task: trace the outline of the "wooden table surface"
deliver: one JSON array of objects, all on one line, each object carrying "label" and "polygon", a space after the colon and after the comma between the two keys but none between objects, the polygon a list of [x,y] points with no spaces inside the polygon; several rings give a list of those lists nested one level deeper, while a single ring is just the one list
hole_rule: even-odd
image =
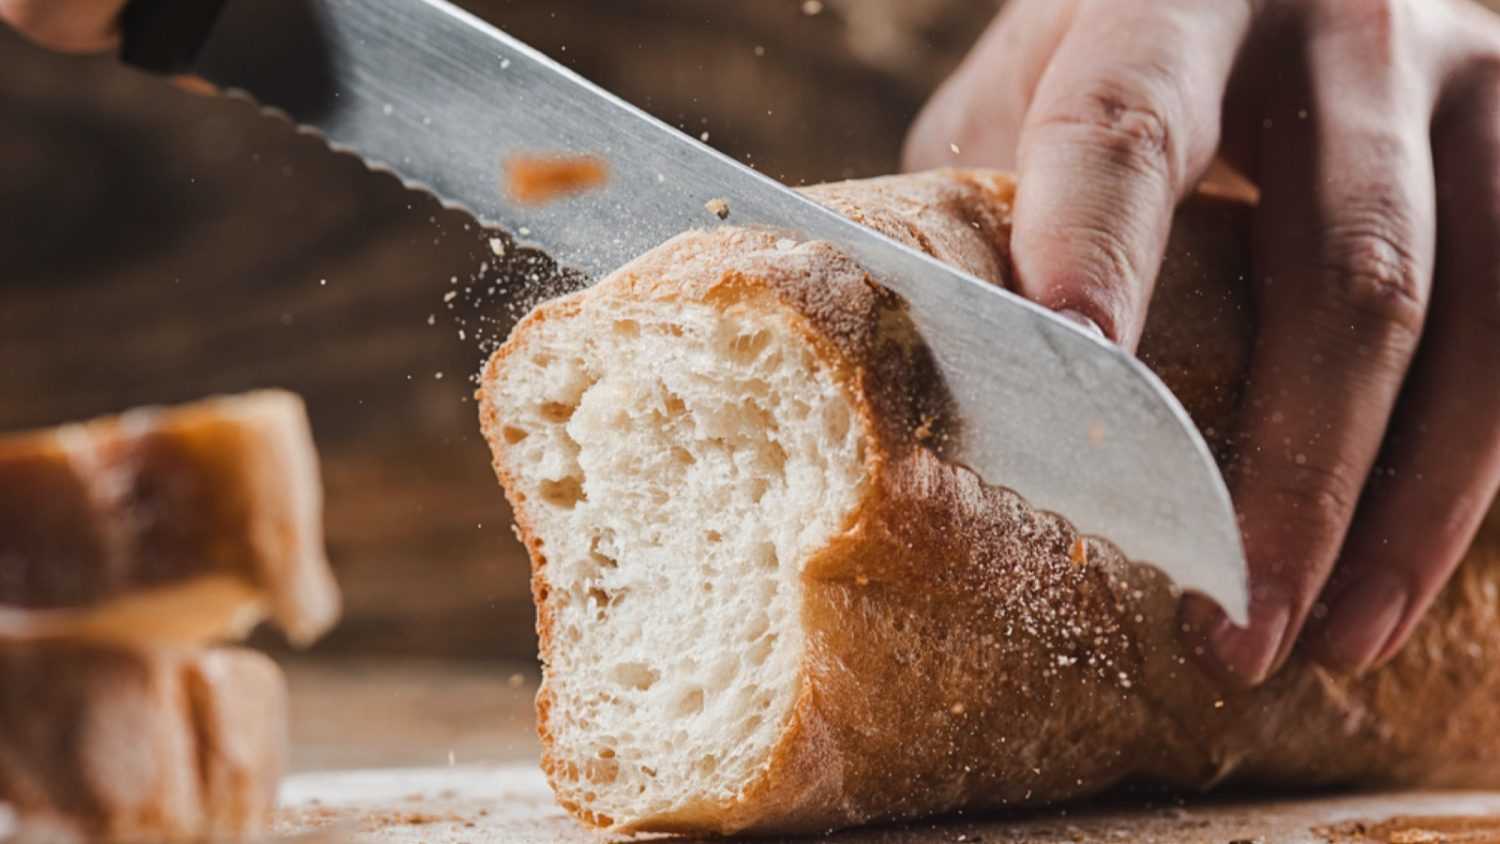
[{"label": "wooden table surface", "polygon": [[[276,835],[306,841],[438,842],[599,842],[612,839],[583,830],[557,807],[536,763],[538,747],[532,728],[532,700],[538,675],[532,664],[507,662],[359,661],[293,660],[286,666],[292,690],[292,774],[284,785]],[[1245,795],[1189,800],[1162,798],[1151,804],[1119,800],[1061,809],[977,818],[962,817],[849,831],[825,838],[840,844],[928,844],[932,842],[988,842],[992,844],[1043,844],[1102,841],[1288,844],[1292,842],[1414,844],[1429,842],[1500,842],[1500,792],[1409,792],[1368,794],[1327,794],[1298,798]]]}]

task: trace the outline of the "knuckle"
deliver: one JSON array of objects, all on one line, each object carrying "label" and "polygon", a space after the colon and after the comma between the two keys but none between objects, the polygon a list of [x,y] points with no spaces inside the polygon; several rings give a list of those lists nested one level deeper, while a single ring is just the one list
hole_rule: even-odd
[{"label": "knuckle", "polygon": [[1158,96],[1130,91],[1123,86],[1107,85],[1085,93],[1040,119],[1044,125],[1069,127],[1083,131],[1087,143],[1108,153],[1116,164],[1133,172],[1163,179],[1175,184],[1180,169],[1175,163],[1176,140],[1168,109]]},{"label": "knuckle", "polygon": [[1421,332],[1425,314],[1424,278],[1418,262],[1403,238],[1394,236],[1377,226],[1358,226],[1333,233],[1328,242],[1324,271],[1325,281],[1320,290],[1325,302],[1358,338],[1380,345],[1414,345]]},{"label": "knuckle", "polygon": [[1310,465],[1289,465],[1281,467],[1272,486],[1272,503],[1285,517],[1287,527],[1298,533],[1310,532],[1319,535],[1340,535],[1354,513],[1360,491],[1360,483],[1349,467],[1317,467]]}]

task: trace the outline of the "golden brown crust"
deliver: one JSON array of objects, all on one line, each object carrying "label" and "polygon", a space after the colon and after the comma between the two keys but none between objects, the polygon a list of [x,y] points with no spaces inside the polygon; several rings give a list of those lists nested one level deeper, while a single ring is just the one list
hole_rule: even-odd
[{"label": "golden brown crust", "polygon": [[265,828],[269,821],[285,756],[286,692],[280,671],[268,658],[247,650],[225,649],[196,652],[156,651],[56,643],[0,646],[0,800],[27,828],[92,840],[217,840],[242,837]]},{"label": "golden brown crust", "polygon": [[[1248,693],[1221,686],[1196,668],[1177,637],[1174,595],[1152,571],[1125,563],[1107,543],[1080,540],[1070,524],[941,461],[930,448],[941,403],[897,303],[868,284],[861,271],[832,248],[816,244],[778,250],[772,233],[723,229],[682,235],[588,291],[540,308],[490,362],[486,384],[540,321],[576,317],[583,297],[710,301],[729,292],[799,314],[825,364],[835,369],[866,424],[871,485],[846,530],[805,565],[802,627],[808,641],[798,700],[763,777],[732,802],[669,817],[603,819],[586,806],[566,805],[588,823],[633,829],[713,832],[810,830],[951,810],[1041,803],[1094,793],[1134,777],[1202,788],[1227,780],[1268,780],[1280,786],[1358,783],[1490,786],[1500,784],[1500,518],[1493,514],[1457,574],[1409,644],[1390,665],[1360,680],[1338,678],[1297,658],[1265,687]],[[1177,394],[1223,459],[1227,458],[1254,329],[1245,285],[1247,208],[1230,199],[1201,197],[1180,214],[1140,353]],[[1001,174],[946,171],[813,188],[810,192],[847,215],[996,283],[1006,283],[1010,182]],[[554,648],[541,568],[546,562],[521,502],[512,499],[521,533],[533,555],[543,658]],[[547,721],[555,703],[544,689],[537,705],[547,770],[569,763],[553,756]],[[492,407],[480,402],[502,482],[511,488]]]},{"label": "golden brown crust", "polygon": [[322,549],[321,492],[315,453],[301,400],[289,393],[267,391],[164,409],[140,409],[118,416],[0,439],[0,606],[37,610],[77,611],[98,608],[117,600],[162,592],[209,576],[237,578],[250,587],[245,600],[262,601],[294,641],[306,643],[328,628],[338,614],[338,595]]}]

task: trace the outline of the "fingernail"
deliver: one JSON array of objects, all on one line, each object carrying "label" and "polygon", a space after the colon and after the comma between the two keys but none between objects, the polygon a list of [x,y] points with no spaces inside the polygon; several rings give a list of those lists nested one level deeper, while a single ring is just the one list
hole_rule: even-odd
[{"label": "fingernail", "polygon": [[1284,602],[1270,600],[1252,603],[1251,623],[1248,628],[1237,627],[1226,620],[1208,633],[1208,644],[1213,656],[1227,673],[1241,683],[1253,686],[1265,681],[1274,667],[1290,620],[1290,607]]},{"label": "fingernail", "polygon": [[1059,309],[1057,314],[1089,331],[1102,339],[1109,339],[1097,322],[1081,312],[1071,309]]},{"label": "fingernail", "polygon": [[1350,584],[1335,600],[1321,626],[1321,634],[1312,645],[1319,661],[1337,671],[1356,673],[1366,670],[1381,656],[1404,614],[1408,598],[1404,584],[1387,571],[1376,571]]}]

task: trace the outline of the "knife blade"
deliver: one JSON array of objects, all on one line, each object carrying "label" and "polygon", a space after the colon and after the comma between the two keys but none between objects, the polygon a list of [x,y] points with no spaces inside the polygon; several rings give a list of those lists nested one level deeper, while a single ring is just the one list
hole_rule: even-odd
[{"label": "knife blade", "polygon": [[[198,48],[191,69],[220,87],[282,112],[299,127],[457,208],[550,254],[560,263],[596,278],[683,231],[712,224],[705,202],[726,199],[736,225],[767,225],[834,243],[862,263],[874,279],[904,299],[956,406],[961,431],[946,456],[971,468],[987,482],[1012,488],[1038,508],[1060,513],[1085,533],[1106,538],[1132,559],[1158,567],[1179,587],[1211,597],[1239,624],[1248,618],[1247,567],[1230,495],[1207,447],[1180,404],[1150,371],[1128,354],[1036,305],[859,226],[626,103],[495,27],[442,0],[227,0]],[[511,155],[540,152],[598,155],[614,164],[608,185],[574,199],[536,206],[512,204],[499,188],[500,163]],[[284,19],[285,42],[305,55],[289,64],[281,51],[252,36],[268,13]]]}]

